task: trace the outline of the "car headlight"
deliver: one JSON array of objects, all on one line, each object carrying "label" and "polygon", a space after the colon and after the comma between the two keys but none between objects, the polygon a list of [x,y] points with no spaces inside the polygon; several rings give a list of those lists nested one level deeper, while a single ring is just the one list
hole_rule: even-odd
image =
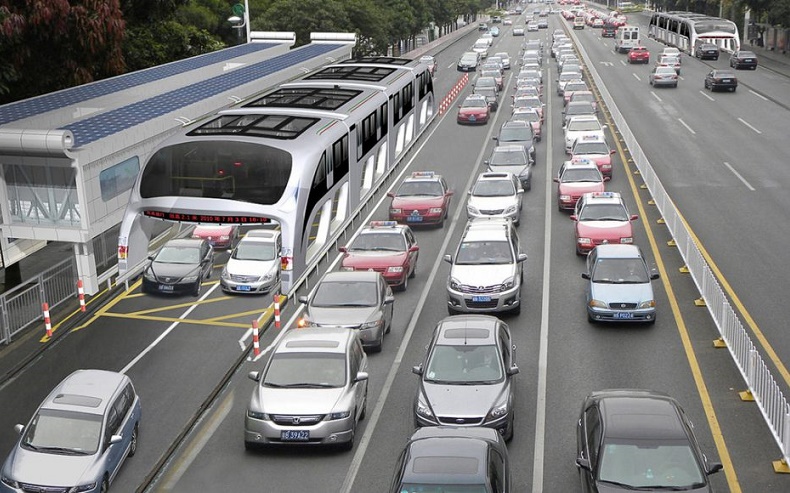
[{"label": "car headlight", "polygon": [[341,412],[334,412],[330,414],[329,419],[330,420],[337,420],[344,419],[348,418],[351,414],[351,411],[345,411]]},{"label": "car headlight", "polygon": [[227,280],[231,277],[227,270],[227,267],[224,267],[220,275],[221,279]]},{"label": "car headlight", "polygon": [[261,420],[270,420],[270,418],[268,414],[262,412],[250,410],[248,408],[247,413],[247,415],[249,418]]},{"label": "car headlight", "polygon": [[220,240],[226,241],[230,239],[230,236],[228,235],[222,235],[221,237],[220,235]]},{"label": "car headlight", "polygon": [[516,282],[516,278],[515,276],[505,280],[502,284],[502,285],[504,289],[510,289],[514,287]]},{"label": "car headlight", "polygon": [[438,214],[443,212],[443,209],[441,208],[430,208],[429,212],[433,214]]},{"label": "car headlight", "polygon": [[156,281],[156,277],[151,269],[146,269],[143,274],[145,279],[149,281]]},{"label": "car headlight", "polygon": [[529,177],[531,173],[531,170],[529,166],[526,166],[519,174],[519,178]]},{"label": "car headlight", "polygon": [[453,278],[449,278],[449,281],[448,279],[450,289],[457,290],[459,290],[460,286],[460,284],[457,280]]},{"label": "car headlight", "polygon": [[508,214],[515,213],[517,210],[517,206],[513,205],[511,205],[505,209],[504,214]]},{"label": "car headlight", "polygon": [[370,329],[375,328],[381,325],[382,325],[383,321],[381,319],[377,319],[379,320],[368,321],[364,323],[360,326],[360,329]]},{"label": "car headlight", "polygon": [[421,392],[418,398],[416,407],[415,411],[417,415],[425,419],[432,421],[435,419],[434,414],[430,407],[426,402]]},{"label": "car headlight", "polygon": [[644,301],[639,304],[638,308],[642,309],[647,308],[652,308],[656,307],[655,300],[647,300],[649,301]]},{"label": "car headlight", "polygon": [[92,483],[75,486],[69,489],[68,492],[71,493],[79,493],[87,491],[90,491],[96,488],[97,484],[98,483],[94,482]]},{"label": "car headlight", "polygon": [[589,238],[581,237],[577,239],[577,243],[581,245],[588,245],[592,244],[592,240]]},{"label": "car headlight", "polygon": [[197,273],[196,275],[184,276],[186,277],[182,278],[182,282],[188,283],[197,281],[198,277]]},{"label": "car headlight", "polygon": [[620,243],[623,244],[629,244],[633,243],[633,238],[631,237],[624,237],[620,239]]},{"label": "car headlight", "polygon": [[399,208],[391,208],[389,212],[391,213],[389,214],[399,214],[401,213],[401,209]]},{"label": "car headlight", "polygon": [[0,481],[4,484],[12,488],[20,488],[18,482],[14,480],[3,474],[4,475],[0,476]]},{"label": "car headlight", "polygon": [[340,270],[343,271],[348,271],[348,272],[356,270],[351,266],[341,266]]},{"label": "car headlight", "polygon": [[467,210],[469,214],[475,215],[479,214],[479,210],[475,207],[471,205],[467,205]]},{"label": "car headlight", "polygon": [[567,202],[568,202],[571,200],[571,196],[569,195],[560,195],[559,197],[560,201]]},{"label": "car headlight", "polygon": [[403,266],[389,266],[387,270],[388,273],[402,273],[404,269]]},{"label": "car headlight", "polygon": [[608,308],[608,304],[602,301],[594,299],[593,299],[588,302],[588,306],[590,307],[597,308]]},{"label": "car headlight", "polygon": [[602,164],[601,167],[603,169],[611,169],[612,167],[612,165],[610,164]]},{"label": "car headlight", "polygon": [[506,393],[503,397],[499,399],[489,411],[486,417],[486,422],[494,421],[503,417],[507,415],[509,411],[509,405]]}]

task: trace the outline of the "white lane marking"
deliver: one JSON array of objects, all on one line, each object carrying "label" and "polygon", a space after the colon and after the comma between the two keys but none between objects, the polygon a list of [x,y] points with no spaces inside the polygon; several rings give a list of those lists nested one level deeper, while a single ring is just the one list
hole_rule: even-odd
[{"label": "white lane marking", "polygon": [[626,61],[625,61],[621,59],[620,61],[619,59],[620,63],[624,66],[628,66],[627,65]]},{"label": "white lane marking", "polygon": [[253,331],[252,328],[249,328],[242,337],[238,341],[242,351],[246,350],[246,340],[250,337],[251,337]]},{"label": "white lane marking", "polygon": [[641,82],[642,80],[636,73],[632,73],[633,77],[637,79],[637,80]]},{"label": "white lane marking", "polygon": [[[440,265],[443,261],[443,252],[447,250],[450,240],[457,225],[462,224],[459,220],[462,210],[465,215],[465,207],[459,207],[454,215],[436,260],[427,279],[418,303],[414,310],[395,358],[386,379],[375,407],[369,417],[368,424],[363,435],[358,444],[348,471],[340,490],[341,493],[350,493],[372,437],[396,376],[399,372],[402,361],[414,331]],[[472,171],[464,189],[469,190],[477,177],[478,173]],[[484,142],[489,142],[497,125],[491,124]],[[481,163],[487,146],[483,145],[476,159],[476,163]],[[404,169],[404,173],[430,138],[429,136]],[[449,113],[445,113],[440,122],[434,127],[431,134],[436,130]],[[511,76],[508,82],[505,92],[510,89]]]},{"label": "white lane marking", "polygon": [[[173,330],[180,324],[180,321],[175,321],[161,334],[121,370],[120,373],[125,374],[150,351],[155,347]],[[181,320],[185,319],[199,304],[195,303],[186,310],[178,319]],[[200,297],[198,301],[202,301],[208,297],[215,289],[219,287],[219,283],[212,286],[204,295]]]},{"label": "white lane marking", "polygon": [[[551,165],[554,161],[553,154],[553,133],[549,131],[546,146],[547,151],[546,168],[547,172],[546,181],[546,203],[544,223],[544,247],[543,280],[541,306],[541,322],[539,346],[535,436],[534,451],[532,493],[539,493],[543,492],[545,451],[545,433],[546,411],[547,381],[547,369],[549,314],[550,275],[551,259],[551,213],[554,209],[552,204],[553,192],[553,170]],[[547,128],[552,129],[552,99],[549,98],[548,109]]]},{"label": "white lane marking", "polygon": [[711,101],[715,101],[715,99],[711,96],[705,92],[701,90],[700,89],[699,93]]},{"label": "white lane marking", "polygon": [[[304,305],[300,304],[293,315],[284,326],[281,327],[280,332],[275,338],[272,343],[260,352],[260,354],[252,359],[253,362],[256,362],[278,344],[290,327],[294,326],[297,322],[298,318],[301,314],[304,309]],[[330,267],[330,269],[335,266],[336,260]]]},{"label": "white lane marking", "polygon": [[451,68],[456,65],[455,63],[452,63],[446,67],[449,68],[447,69]]},{"label": "white lane marking", "polygon": [[167,472],[162,479],[163,483],[155,489],[162,491],[174,491],[177,484],[183,475],[189,468],[230,412],[233,406],[234,392],[232,388],[226,395],[222,402],[217,408],[215,413],[207,420],[205,424],[198,433],[194,435],[193,441],[187,446],[183,454],[179,454],[179,458],[171,465],[167,468]]},{"label": "white lane marking", "polygon": [[765,101],[768,101],[768,98],[752,90],[749,90],[750,93]]},{"label": "white lane marking", "polygon": [[650,94],[659,102],[663,102],[663,100],[653,91],[651,91]]},{"label": "white lane marking", "polygon": [[759,134],[761,134],[763,133],[752,125],[747,122],[743,119],[739,117],[738,120],[743,124],[755,132]]},{"label": "white lane marking", "polygon": [[751,191],[755,191],[755,189],[736,169],[727,162],[722,163]]},{"label": "white lane marking", "polygon": [[696,133],[692,128],[681,119],[679,117],[678,121],[692,134],[695,135]]}]

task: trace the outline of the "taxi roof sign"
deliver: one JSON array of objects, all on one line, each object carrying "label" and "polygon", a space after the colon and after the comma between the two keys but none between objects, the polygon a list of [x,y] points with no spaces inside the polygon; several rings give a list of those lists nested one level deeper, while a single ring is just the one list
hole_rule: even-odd
[{"label": "taxi roof sign", "polygon": [[615,192],[607,191],[603,192],[592,192],[592,197],[599,198],[614,198],[619,196],[619,194]]},{"label": "taxi roof sign", "polygon": [[386,227],[393,228],[399,225],[397,221],[371,221],[369,225],[369,227],[374,228],[379,228]]},{"label": "taxi roof sign", "polygon": [[433,171],[418,171],[416,172],[412,172],[411,177],[412,178],[435,178],[437,174]]}]

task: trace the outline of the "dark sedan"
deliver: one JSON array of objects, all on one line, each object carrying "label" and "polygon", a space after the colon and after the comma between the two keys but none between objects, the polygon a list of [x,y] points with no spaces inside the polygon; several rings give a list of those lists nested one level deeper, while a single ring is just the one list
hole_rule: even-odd
[{"label": "dark sedan", "polygon": [[737,78],[732,70],[711,70],[706,76],[704,82],[704,87],[713,91],[724,89],[734,92],[737,88],[738,82]]},{"label": "dark sedan", "polygon": [[694,53],[695,57],[701,60],[705,59],[718,60],[719,56],[719,48],[716,44],[708,43],[703,43],[698,45],[695,49]]},{"label": "dark sedan", "polygon": [[744,68],[747,69],[756,70],[758,64],[758,60],[756,54],[750,51],[737,51],[732,53],[729,60],[729,64],[731,68],[738,69]]},{"label": "dark sedan", "polygon": [[647,390],[618,390],[593,391],[584,400],[577,426],[577,453],[576,464],[580,473],[583,492],[662,491],[713,492],[708,476],[722,469],[722,463],[708,462],[693,432],[693,426],[677,401],[666,394]]},{"label": "dark sedan", "polygon": [[177,294],[189,293],[199,297],[202,281],[209,278],[213,269],[214,253],[213,247],[204,239],[175,239],[167,242],[155,256],[149,257],[150,262],[143,272],[142,292],[147,293],[154,293]]}]

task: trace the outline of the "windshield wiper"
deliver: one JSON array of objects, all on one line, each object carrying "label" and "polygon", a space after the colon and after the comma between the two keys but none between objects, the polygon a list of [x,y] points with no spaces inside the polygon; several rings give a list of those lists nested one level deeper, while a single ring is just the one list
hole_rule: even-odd
[{"label": "windshield wiper", "polygon": [[333,388],[336,386],[331,384],[325,383],[301,383],[279,384],[275,384],[265,383],[265,385],[270,386],[281,388]]},{"label": "windshield wiper", "polygon": [[402,251],[398,249],[390,247],[373,247],[369,249],[372,251]]},{"label": "windshield wiper", "polygon": [[65,447],[42,447],[37,448],[38,451],[53,452],[65,455],[89,455],[85,452]]},{"label": "windshield wiper", "polygon": [[605,480],[601,479],[600,482],[613,485],[616,486],[629,490],[638,490],[642,489],[642,488],[632,485],[625,483],[614,481]]}]

